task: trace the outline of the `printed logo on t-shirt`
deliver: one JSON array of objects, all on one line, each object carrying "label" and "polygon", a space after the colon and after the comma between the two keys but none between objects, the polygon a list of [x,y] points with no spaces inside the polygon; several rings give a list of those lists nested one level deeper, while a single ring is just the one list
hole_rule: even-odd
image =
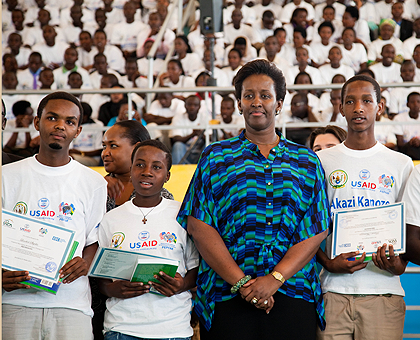
[{"label": "printed logo on t-shirt", "polygon": [[121,245],[123,242],[125,238],[125,234],[122,232],[115,232],[112,237],[111,242],[111,243],[110,247],[115,248],[122,248]]},{"label": "printed logo on t-shirt", "polygon": [[21,201],[20,201],[16,203],[13,209],[13,212],[18,213],[24,215],[26,215],[28,210],[27,204],[25,202]]},{"label": "printed logo on t-shirt", "polygon": [[162,249],[166,249],[173,250],[176,248],[177,238],[175,234],[176,233],[165,232],[161,232],[159,235],[160,239],[165,242],[160,244],[160,246]]},{"label": "printed logo on t-shirt", "polygon": [[73,215],[76,209],[74,205],[72,203],[68,204],[70,203],[61,202],[59,205],[59,211],[61,214],[62,215],[58,215],[58,219],[61,221],[67,222],[72,220],[71,216]]},{"label": "printed logo on t-shirt", "polygon": [[331,209],[333,210],[338,209],[342,209],[362,207],[368,207],[381,206],[390,204],[391,203],[387,200],[373,199],[363,196],[352,196],[352,197],[345,199],[336,198],[332,200],[331,205]]},{"label": "printed logo on t-shirt", "polygon": [[362,169],[359,173],[359,178],[362,180],[366,180],[370,178],[370,172],[366,169]]},{"label": "printed logo on t-shirt", "polygon": [[47,198],[42,198],[38,200],[38,207],[42,209],[44,209],[48,208],[48,207],[50,203],[49,199]]},{"label": "printed logo on t-shirt", "polygon": [[343,188],[347,182],[348,178],[348,176],[346,172],[342,170],[334,170],[329,176],[329,182],[332,187],[332,188],[336,189]]},{"label": "printed logo on t-shirt", "polygon": [[138,235],[138,239],[141,241],[145,241],[149,239],[150,235],[151,234],[147,231],[141,231]]},{"label": "printed logo on t-shirt", "polygon": [[384,193],[388,194],[392,191],[391,190],[395,183],[395,180],[393,176],[387,176],[389,175],[382,174],[378,179],[380,187],[379,188],[380,191]]}]

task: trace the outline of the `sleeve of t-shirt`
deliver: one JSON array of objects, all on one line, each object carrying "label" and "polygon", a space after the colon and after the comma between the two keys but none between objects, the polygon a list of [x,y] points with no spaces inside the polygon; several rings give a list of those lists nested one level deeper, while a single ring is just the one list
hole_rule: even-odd
[{"label": "sleeve of t-shirt", "polygon": [[316,235],[328,229],[330,222],[330,206],[328,200],[324,171],[318,158],[315,156],[309,158],[308,170],[304,179],[304,184],[302,188],[301,199],[301,204],[307,196],[306,212],[305,210],[303,217],[297,227],[292,239],[292,244],[296,244],[300,242]]},{"label": "sleeve of t-shirt", "polygon": [[214,201],[212,186],[212,182],[218,181],[217,173],[211,173],[210,168],[210,159],[212,156],[211,147],[204,150],[186,194],[177,217],[178,223],[185,229],[187,229],[187,220],[189,215],[201,221],[214,228],[219,232],[218,227],[217,214],[218,216],[217,202]]},{"label": "sleeve of t-shirt", "polygon": [[92,195],[90,199],[88,210],[85,217],[86,221],[86,247],[98,241],[98,227],[100,222],[105,214],[106,210],[107,185],[104,179],[103,184],[93,191]]},{"label": "sleeve of t-shirt", "polygon": [[420,227],[420,209],[418,209],[418,203],[420,200],[420,167],[418,164],[412,172],[406,184],[403,196],[401,201],[405,203],[406,219],[406,223],[414,225]]},{"label": "sleeve of t-shirt", "polygon": [[[394,131],[395,135],[399,135],[404,136],[404,126],[402,125],[394,125],[396,126],[392,126],[394,127]],[[403,121],[397,118],[399,118],[398,115],[394,118],[394,121]],[[390,112],[393,113],[395,112],[391,111],[391,110],[390,108]]]},{"label": "sleeve of t-shirt", "polygon": [[195,268],[198,267],[199,263],[199,254],[197,249],[191,238],[187,235],[186,240],[186,244],[184,252],[184,259],[185,267],[187,271]]}]

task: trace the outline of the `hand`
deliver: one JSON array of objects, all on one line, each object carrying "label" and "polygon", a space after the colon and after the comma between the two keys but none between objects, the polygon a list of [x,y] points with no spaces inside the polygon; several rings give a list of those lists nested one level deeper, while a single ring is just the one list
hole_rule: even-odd
[{"label": "hand", "polygon": [[133,118],[137,121],[141,123],[141,117],[138,111],[134,111],[134,113]]},{"label": "hand", "polygon": [[414,147],[419,147],[420,145],[420,139],[417,137],[413,137],[409,142],[410,145]]},{"label": "hand", "polygon": [[141,282],[132,282],[120,280],[116,280],[111,283],[107,284],[107,292],[109,297],[116,297],[122,299],[133,298],[145,294],[149,292],[150,287],[149,285],[145,285]]},{"label": "hand", "polygon": [[64,265],[60,270],[60,278],[66,278],[61,281],[64,283],[70,283],[74,281],[79,277],[87,275],[89,268],[88,264],[87,263],[83,258],[79,257],[75,257]]},{"label": "hand", "polygon": [[16,119],[16,127],[28,128],[32,122],[32,116],[26,115],[18,115]]},{"label": "hand", "polygon": [[184,278],[178,273],[176,273],[174,278],[171,277],[164,272],[160,272],[159,275],[153,276],[161,283],[157,283],[150,281],[149,284],[162,294],[168,297],[178,294],[184,291]]},{"label": "hand", "polygon": [[38,136],[32,139],[31,140],[29,144],[30,147],[33,148],[38,147],[40,144],[40,136]]},{"label": "hand", "polygon": [[329,272],[334,273],[353,273],[366,267],[368,262],[363,263],[366,256],[365,252],[359,259],[353,261],[349,261],[348,258],[352,258],[359,254],[359,251],[355,252],[352,252],[340,254],[340,255],[333,259],[328,261],[326,268]]},{"label": "hand", "polygon": [[195,136],[199,136],[202,131],[203,130],[194,129],[193,132],[194,137]]},{"label": "hand", "polygon": [[69,152],[70,156],[72,154],[81,154],[81,153],[79,150],[75,149],[70,149]]},{"label": "hand", "polygon": [[124,185],[123,184],[119,179],[109,176],[106,176],[104,177],[107,182],[107,186],[108,196],[111,198],[115,199],[121,196],[122,193],[124,189]]},{"label": "hand", "polygon": [[26,281],[30,280],[29,272],[27,271],[10,271],[3,269],[2,270],[2,287],[5,291],[10,292],[17,289],[27,289],[32,288],[28,285],[27,285],[19,283],[19,282]]},{"label": "hand", "polygon": [[273,295],[277,292],[281,285],[281,282],[277,280],[270,274],[268,275],[252,279],[242,286],[239,291],[243,299],[244,299],[248,302],[252,303],[251,300],[255,297],[259,302],[255,304],[257,308],[264,309],[271,307],[269,310],[272,308],[274,300],[270,302],[269,306],[265,305],[264,301],[269,299]]},{"label": "hand", "polygon": [[408,262],[403,260],[400,256],[395,256],[394,250],[392,244],[389,245],[389,256],[386,255],[386,243],[382,247],[378,247],[376,254],[372,254],[372,259],[375,265],[380,269],[385,270],[394,275],[400,275],[404,273]]}]

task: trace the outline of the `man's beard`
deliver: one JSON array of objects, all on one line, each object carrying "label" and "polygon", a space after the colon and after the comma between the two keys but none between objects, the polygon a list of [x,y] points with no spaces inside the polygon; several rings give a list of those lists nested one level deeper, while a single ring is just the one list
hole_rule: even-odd
[{"label": "man's beard", "polygon": [[51,149],[58,150],[62,149],[62,146],[60,144],[56,143],[50,143],[49,146]]}]

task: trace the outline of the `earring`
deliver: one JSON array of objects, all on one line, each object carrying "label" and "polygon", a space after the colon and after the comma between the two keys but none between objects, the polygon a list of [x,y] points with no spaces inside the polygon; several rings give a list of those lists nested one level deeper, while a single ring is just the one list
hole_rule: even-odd
[{"label": "earring", "polygon": [[279,115],[280,114],[280,110],[277,110],[276,113],[276,115]]},{"label": "earring", "polygon": [[239,110],[239,114],[242,115],[243,113],[243,111],[241,110]]}]

